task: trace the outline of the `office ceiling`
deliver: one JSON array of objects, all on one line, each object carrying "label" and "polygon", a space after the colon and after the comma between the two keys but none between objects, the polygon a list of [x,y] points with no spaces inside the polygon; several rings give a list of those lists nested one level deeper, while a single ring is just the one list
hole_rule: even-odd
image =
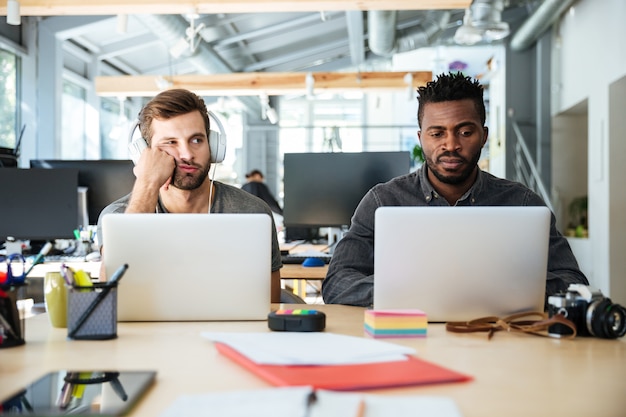
[{"label": "office ceiling", "polygon": [[[453,36],[463,19],[464,9],[412,10],[399,10],[394,12],[353,10],[307,11],[288,11],[294,4],[311,2],[283,2],[285,12],[264,12],[197,14],[194,20],[192,14],[146,14],[146,7],[136,9],[142,13],[125,15],[47,16],[41,18],[63,41],[66,51],[86,51],[95,56],[101,64],[99,75],[175,75],[250,72],[389,71],[389,62],[394,54],[425,47],[454,45]],[[500,0],[504,7],[501,19],[511,22],[524,21],[540,1],[520,0]],[[169,52],[185,34],[192,20],[196,28],[202,25],[197,38],[197,48],[194,53],[186,52],[177,58]],[[470,0],[441,1],[440,4],[469,4]],[[421,1],[414,0],[417,9]]]}]

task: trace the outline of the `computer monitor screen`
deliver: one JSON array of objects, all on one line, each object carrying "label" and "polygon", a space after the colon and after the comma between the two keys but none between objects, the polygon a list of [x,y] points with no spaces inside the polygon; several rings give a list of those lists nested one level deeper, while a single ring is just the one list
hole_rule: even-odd
[{"label": "computer monitor screen", "polygon": [[334,227],[349,226],[351,218],[359,202],[370,188],[378,183],[385,182],[394,177],[410,173],[410,158],[409,151],[401,152],[324,153],[293,153],[284,155],[284,224],[287,228],[292,227]]},{"label": "computer monitor screen", "polygon": [[64,160],[42,159],[32,159],[30,163],[31,168],[46,168],[50,169],[65,168],[78,169],[78,186],[87,187],[87,200],[89,224],[93,225],[97,224],[99,214],[107,205],[130,192],[134,184],[133,163],[129,160]]},{"label": "computer monitor screen", "polygon": [[77,185],[78,171],[74,169],[55,170],[54,172],[38,169],[0,169],[0,193],[2,201],[0,205],[0,241],[5,241],[9,236],[19,240],[48,240],[73,238],[73,232],[77,227]]}]

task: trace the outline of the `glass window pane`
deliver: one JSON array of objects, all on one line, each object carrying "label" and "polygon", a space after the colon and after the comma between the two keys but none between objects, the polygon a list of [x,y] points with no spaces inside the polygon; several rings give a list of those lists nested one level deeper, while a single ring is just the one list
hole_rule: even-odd
[{"label": "glass window pane", "polygon": [[85,159],[86,123],[86,90],[74,83],[64,80],[63,85],[62,110],[62,125],[61,152],[60,159]]},{"label": "glass window pane", "polygon": [[18,121],[17,116],[17,99],[18,95],[17,88],[17,75],[18,57],[14,54],[0,49],[0,148],[16,149],[17,133],[19,130],[17,125]]},{"label": "glass window pane", "polygon": [[131,118],[131,113],[130,106],[126,106],[126,99],[119,99],[104,97],[100,99],[100,150],[102,159],[129,159],[128,148],[128,137],[133,126],[134,122]]}]

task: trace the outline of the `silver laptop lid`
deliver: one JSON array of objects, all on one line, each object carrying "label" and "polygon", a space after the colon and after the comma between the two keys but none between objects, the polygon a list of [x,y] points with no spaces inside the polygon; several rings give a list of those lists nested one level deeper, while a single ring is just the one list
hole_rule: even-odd
[{"label": "silver laptop lid", "polygon": [[536,310],[543,311],[547,270],[550,218],[550,211],[545,207],[381,207],[375,213],[375,242],[374,309],[396,309],[415,308],[423,310],[431,322],[459,321],[494,315],[503,316],[522,311]]},{"label": "silver laptop lid", "polygon": [[118,287],[118,321],[246,320],[266,320],[270,307],[270,294],[272,225],[270,217],[265,214],[109,214],[103,218],[103,255],[107,276],[122,264],[127,263],[129,267]]}]

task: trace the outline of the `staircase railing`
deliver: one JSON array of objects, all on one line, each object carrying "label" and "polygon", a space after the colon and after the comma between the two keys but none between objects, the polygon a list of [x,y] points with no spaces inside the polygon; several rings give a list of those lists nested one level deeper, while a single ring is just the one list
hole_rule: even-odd
[{"label": "staircase railing", "polygon": [[552,200],[544,184],[528,146],[526,141],[516,120],[511,115],[510,119],[513,130],[516,136],[515,157],[513,164],[515,169],[515,180],[524,184],[539,194],[543,199],[550,210],[554,212]]}]

